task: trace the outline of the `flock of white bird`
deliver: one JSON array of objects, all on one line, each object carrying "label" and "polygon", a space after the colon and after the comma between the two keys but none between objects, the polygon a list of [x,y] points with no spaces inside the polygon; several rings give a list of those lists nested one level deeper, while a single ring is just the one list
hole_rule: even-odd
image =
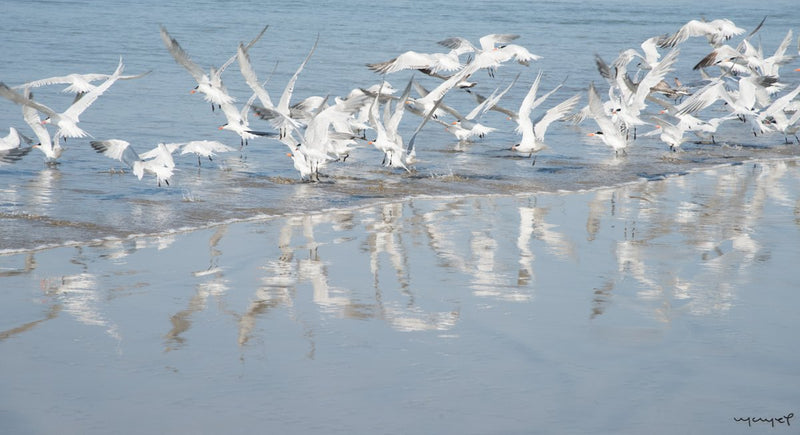
[{"label": "flock of white bird", "polygon": [[[486,97],[469,90],[476,84],[469,81],[478,70],[487,70],[490,77],[502,65],[510,61],[526,65],[541,58],[513,42],[519,35],[492,34],[481,37],[477,46],[458,36],[438,42],[450,50],[445,53],[423,53],[407,51],[388,61],[366,65],[383,76],[380,84],[355,88],[346,97],[312,96],[292,105],[291,101],[296,81],[317,47],[318,40],[290,79],[277,103],[273,102],[250,62],[249,49],[264,35],[267,26],[248,44],[239,44],[235,54],[219,67],[206,70],[197,65],[162,25],[159,33],[169,53],[197,81],[193,92],[200,92],[213,110],[219,109],[228,121],[218,129],[236,132],[243,147],[253,138],[266,137],[286,144],[295,167],[303,180],[319,180],[319,170],[332,161],[345,161],[353,148],[365,142],[383,153],[382,165],[410,171],[416,155],[415,139],[429,120],[443,124],[461,143],[475,140],[497,129],[479,123],[482,116],[490,110],[502,112],[515,122],[520,141],[510,147],[513,152],[534,156],[546,147],[544,134],[552,122],[565,121],[578,124],[590,117],[600,130],[588,134],[599,138],[619,156],[635,141],[639,127],[652,126],[643,136],[657,135],[672,151],[678,151],[689,131],[703,141],[714,142],[714,134],[721,123],[737,119],[752,129],[753,134],[782,133],[786,143],[800,131],[800,85],[792,88],[781,82],[780,67],[793,61],[800,53],[787,53],[793,37],[791,29],[771,56],[749,42],[763,22],[732,47],[730,40],[747,32],[727,19],[690,21],[673,34],[650,37],[641,44],[641,51],[628,48],[609,64],[596,55],[597,69],[608,85],[607,99],[600,96],[592,82],[588,87],[588,103],[579,109],[580,93],[549,107],[534,118],[530,117],[562,84],[540,95],[541,70],[536,77],[517,110],[507,110],[498,103],[515,86],[519,75],[508,85]],[[12,88],[0,81],[0,95],[22,106],[23,118],[38,139],[37,143],[11,126],[9,135],[0,139],[0,161],[13,164],[34,149],[42,151],[48,164],[56,164],[62,153],[61,139],[91,136],[78,126],[81,114],[118,80],[135,79],[147,74],[124,76],[122,58],[113,74],[76,74],[33,81]],[[200,160],[236,149],[217,141],[200,140],[157,145],[154,149],[139,155],[127,140],[91,140],[90,144],[96,151],[126,164],[141,181],[145,172],[155,175],[158,185],[168,184],[175,168],[173,153],[193,154]],[[693,67],[701,73],[702,83],[691,86],[683,85],[676,76],[674,87],[664,79],[673,69],[679,53],[678,46],[690,38],[705,38],[712,50]],[[64,91],[76,94],[74,102],[61,113],[33,99],[32,88],[57,84],[69,84]],[[229,94],[222,80],[223,71],[236,61],[242,76],[253,92],[245,104],[237,108],[237,100]],[[440,80],[435,88],[428,90],[412,76],[400,96],[384,77],[402,70],[415,70]],[[466,116],[444,103],[446,95],[459,89],[470,91],[478,101]],[[408,142],[398,132],[406,111],[418,116],[420,121]],[[251,112],[269,123],[270,131],[251,129],[248,117]],[[721,117],[700,116],[714,105],[724,107]],[[651,102],[658,108],[646,110]],[[57,129],[51,135],[48,125]],[[374,138],[368,141],[367,130]]]}]

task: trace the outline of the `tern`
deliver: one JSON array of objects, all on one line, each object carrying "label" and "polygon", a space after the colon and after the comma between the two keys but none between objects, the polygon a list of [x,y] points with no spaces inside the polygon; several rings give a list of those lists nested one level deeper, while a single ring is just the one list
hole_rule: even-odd
[{"label": "tern", "polygon": [[589,104],[588,106],[590,115],[595,121],[600,129],[600,131],[587,134],[590,136],[599,136],[604,143],[614,149],[616,156],[621,152],[625,155],[628,144],[628,136],[621,131],[625,128],[618,122],[614,122],[605,111],[599,96],[592,81],[589,86],[588,95]]},{"label": "tern", "polygon": [[127,141],[116,139],[109,139],[111,140],[91,141],[90,144],[98,153],[101,153],[107,157],[121,161],[130,167],[140,181],[143,177],[145,171],[156,176],[158,186],[161,186],[162,181],[169,186],[169,180],[173,174],[175,165],[171,153],[163,143],[158,144],[153,157],[145,160],[139,155]]},{"label": "tern", "polygon": [[287,84],[277,105],[272,107],[253,105],[252,108],[261,118],[269,121],[280,133],[280,137],[285,137],[288,133],[300,128],[301,124],[292,118],[291,113],[290,102],[297,79],[314,52],[319,42],[319,35],[317,35],[314,45]]},{"label": "tern", "polygon": [[[576,105],[581,96],[576,95],[548,110],[534,121],[530,118],[532,110],[542,104],[545,100],[563,85],[560,85],[538,99],[536,98],[543,72],[540,71],[522,102],[517,115],[515,119],[517,123],[516,132],[522,135],[521,141],[510,149],[522,153],[527,153],[531,156],[546,148],[544,137],[548,126],[553,122],[564,118]],[[534,155],[532,165],[535,165],[536,159]]]},{"label": "tern", "polygon": [[[184,67],[196,81],[197,85],[190,93],[200,92],[204,94],[204,99],[212,104],[212,111],[215,106],[219,107],[223,104],[231,104],[236,100],[228,94],[222,82],[221,74],[228,66],[236,60],[237,56],[234,55],[230,58],[219,68],[211,67],[208,73],[204,72],[202,68],[192,60],[176,39],[169,34],[166,28],[162,24],[161,29],[161,37],[166,47],[177,63]],[[268,26],[265,26],[257,36],[246,45],[247,49],[255,44],[267,30]]]},{"label": "tern", "polygon": [[7,163],[13,163],[19,160],[30,152],[31,147],[19,147],[23,141],[32,142],[14,128],[10,126],[8,135],[4,137],[0,137],[0,162]]},{"label": "tern", "polygon": [[[45,125],[41,121],[38,110],[28,105],[22,105],[23,118],[33,131],[39,140],[38,144],[32,146],[41,151],[45,156],[45,163],[49,165],[55,165],[62,154],[64,149],[60,144],[60,133],[51,136]],[[32,98],[32,94],[28,88],[25,88],[22,95],[26,98]]]},{"label": "tern", "polygon": [[[375,139],[367,143],[373,145],[384,154],[382,165],[390,167],[400,167],[410,172],[409,168],[405,164],[405,150],[402,143],[402,139],[398,140],[399,137],[393,129],[393,121],[388,128],[383,122],[391,122],[391,118],[382,122],[379,111],[380,90],[375,97],[370,107],[369,118],[370,125],[375,129],[376,135]],[[406,98],[410,90],[410,82],[404,93]],[[401,106],[405,103],[403,98],[397,104]],[[405,110],[402,107],[397,107],[395,112]],[[399,125],[399,118],[397,122]]]},{"label": "tern", "polygon": [[[218,141],[204,140],[196,140],[194,141],[175,143],[165,143],[164,145],[168,152],[172,154],[180,150],[180,155],[193,154],[197,155],[198,166],[201,166],[201,157],[206,157],[209,161],[213,161],[213,157],[222,152],[230,152],[235,151],[235,149]],[[157,157],[161,151],[159,147],[153,149],[140,155],[141,160],[148,160]]]},{"label": "tern", "polygon": [[489,75],[493,77],[495,69],[507,61],[514,60],[523,65],[527,66],[531,61],[535,61],[541,59],[541,57],[532,53],[522,46],[515,44],[509,44],[520,36],[513,34],[490,34],[484,36],[479,39],[480,48],[477,48],[464,38],[460,37],[449,38],[439,42],[439,44],[452,49],[461,50],[465,52],[474,52],[474,58],[470,63],[476,65],[478,69],[487,69]]},{"label": "tern", "polygon": [[390,74],[398,71],[410,69],[418,70],[426,74],[436,74],[443,71],[446,72],[456,71],[464,66],[459,59],[460,55],[473,50],[469,47],[464,45],[459,47],[451,49],[448,53],[421,53],[413,51],[407,51],[390,60],[384,62],[367,64],[369,69],[381,74]]},{"label": "tern", "polygon": [[680,150],[681,144],[686,141],[684,134],[686,130],[685,125],[680,123],[674,124],[667,121],[661,118],[653,117],[653,118],[657,123],[652,131],[644,134],[643,136],[650,136],[658,134],[660,140],[669,146],[670,151],[676,152]]},{"label": "tern", "polygon": [[447,127],[448,131],[456,136],[460,143],[469,142],[472,138],[477,137],[483,138],[487,134],[496,130],[495,128],[486,126],[477,121],[488,111],[511,89],[519,77],[519,73],[510,84],[502,91],[498,93],[499,88],[493,92],[490,96],[480,103],[471,111],[465,116],[457,115],[457,120]]},{"label": "tern", "polygon": [[707,21],[691,20],[684,25],[675,33],[669,36],[662,38],[658,45],[662,48],[668,48],[673,47],[685,41],[691,37],[706,37],[709,43],[714,47],[718,47],[734,36],[745,33],[745,29],[736,26],[731,20],[725,19],[717,19],[712,21]]},{"label": "tern", "polygon": [[77,138],[89,136],[87,132],[78,127],[79,118],[82,113],[119,78],[124,66],[121,58],[117,69],[108,79],[88,92],[81,98],[74,102],[68,109],[61,113],[57,113],[52,109],[44,105],[16,92],[0,81],[0,95],[18,104],[31,107],[48,116],[48,117],[41,122],[44,124],[54,124],[58,126],[59,130],[58,136],[66,138],[69,137]]},{"label": "tern", "polygon": [[[15,89],[34,88],[43,86],[59,84],[69,84],[61,92],[75,94],[75,101],[96,87],[92,82],[107,80],[112,76],[110,74],[92,73],[84,74],[74,73],[63,76],[58,76],[37,80],[13,87]],[[152,71],[147,71],[143,73],[135,75],[120,75],[117,80],[126,80],[137,79],[147,75]]]}]

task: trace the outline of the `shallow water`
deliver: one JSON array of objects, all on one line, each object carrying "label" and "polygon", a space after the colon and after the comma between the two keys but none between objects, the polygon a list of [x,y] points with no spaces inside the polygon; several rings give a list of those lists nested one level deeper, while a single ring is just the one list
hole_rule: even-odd
[{"label": "shallow water", "polygon": [[[502,116],[491,112],[486,120],[499,130],[464,148],[437,124],[429,124],[418,137],[419,161],[411,174],[382,168],[377,151],[361,147],[343,164],[329,164],[321,183],[302,183],[278,141],[261,140],[198,167],[195,158],[181,158],[169,187],[136,178],[90,148],[87,140],[70,139],[60,166],[46,167],[38,153],[0,169],[0,425],[8,433],[626,433],[789,433],[791,427],[735,422],[734,417],[778,417],[799,412],[795,265],[800,257],[800,176],[797,144],[785,145],[782,136],[754,137],[741,124],[725,124],[717,145],[685,144],[683,152],[671,153],[654,138],[639,137],[624,158],[585,137],[595,124],[553,125],[548,132],[549,147],[532,163],[507,150],[518,139]],[[726,17],[749,29],[762,19],[748,5],[725,2],[619,2],[598,7],[584,2],[467,2],[453,10],[451,2],[336,3],[296,2],[271,5],[219,1],[144,4],[34,1],[5,5],[0,18],[3,46],[14,60],[3,65],[0,80],[11,85],[70,72],[110,72],[122,55],[129,74],[153,70],[141,80],[118,82],[81,117],[81,124],[98,139],[123,138],[142,151],[158,143],[212,138],[237,146],[236,136],[216,129],[223,117],[190,91],[192,79],[167,53],[157,31],[162,23],[201,66],[218,65],[268,23],[271,27],[250,53],[260,77],[275,69],[268,88],[275,98],[320,33],[320,45],[296,84],[295,101],[310,95],[340,95],[380,80],[363,64],[388,59],[405,50],[437,51],[436,41],[458,35],[474,40],[487,33],[519,33],[518,42],[544,58],[528,67],[507,64],[493,79],[481,73],[478,88],[484,95],[522,75],[501,105],[516,108],[539,69],[545,70],[542,90],[567,80],[552,102],[586,91],[589,82],[604,85],[594,66],[595,52],[607,59],[651,36],[673,31],[690,19]],[[758,35],[768,52],[800,19],[793,2],[780,1]],[[685,83],[693,78],[691,66],[708,51],[704,41],[683,43],[676,73]],[[0,126],[24,126],[18,105],[0,100]],[[39,89],[37,97],[59,108],[71,99],[56,87]],[[234,66],[225,75],[227,87],[242,101],[249,95]],[[448,103],[466,111],[472,107],[469,95],[454,93]],[[395,88],[403,88],[411,73],[388,77]],[[409,115],[401,125],[409,136],[419,120]],[[789,85],[800,78],[788,65],[781,72]]]},{"label": "shallow water", "polygon": [[[379,77],[363,65],[389,59],[406,50],[439,51],[436,41],[459,34],[474,40],[486,33],[503,32],[521,34],[517,42],[544,58],[528,67],[512,64],[501,67],[493,79],[481,71],[475,75],[476,91],[486,95],[521,74],[517,85],[502,101],[503,106],[516,109],[538,71],[543,70],[542,93],[564,81],[564,87],[551,97],[552,105],[579,92],[585,105],[587,84],[594,81],[602,94],[604,84],[594,65],[595,53],[607,59],[653,35],[672,32],[689,19],[716,15],[713,2],[700,6],[689,3],[665,5],[655,2],[607,5],[598,9],[571,2],[536,4],[512,2],[502,8],[468,2],[456,12],[447,2],[427,2],[425,9],[402,3],[381,6],[365,2],[346,7],[305,2],[270,6],[224,2],[194,2],[189,11],[183,3],[146,2],[142,6],[110,1],[101,11],[90,3],[26,2],[7,5],[0,19],[5,36],[3,45],[14,60],[3,67],[0,80],[11,85],[45,77],[76,72],[111,72],[122,55],[128,75],[151,71],[145,78],[118,82],[81,116],[81,125],[97,139],[124,138],[141,153],[159,143],[213,138],[237,147],[240,139],[230,132],[217,130],[224,118],[198,96],[188,94],[194,84],[190,75],[167,54],[157,28],[163,23],[198,64],[218,66],[234,53],[239,40],[248,40],[267,24],[271,27],[250,53],[255,68],[262,78],[274,70],[267,87],[275,100],[319,33],[319,46],[297,82],[293,102],[312,95],[344,96],[353,89],[378,83]],[[628,156],[616,159],[612,151],[586,134],[597,129],[591,120],[577,127],[561,123],[551,126],[546,137],[551,147],[538,155],[536,165],[508,150],[518,139],[510,122],[497,112],[488,112],[483,123],[499,129],[475,143],[461,147],[438,123],[429,123],[418,137],[418,160],[411,175],[380,167],[381,155],[363,143],[345,162],[328,165],[323,182],[310,187],[300,182],[283,145],[273,139],[252,140],[248,146],[198,166],[194,157],[177,157],[178,169],[169,187],[159,188],[151,177],[138,181],[118,163],[94,152],[86,139],[70,139],[58,168],[44,167],[41,153],[34,152],[15,165],[0,166],[0,251],[7,252],[136,234],[155,234],[257,217],[365,205],[377,200],[406,198],[424,194],[434,195],[569,191],[620,184],[643,178],[652,179],[722,163],[797,156],[797,145],[785,145],[781,135],[754,138],[743,125],[723,123],[716,145],[684,144],[684,152],[673,156],[656,137],[638,137]],[[694,38],[683,44],[674,74],[689,83],[699,77],[690,67],[709,51],[705,42]],[[789,13],[769,17],[757,38],[766,51],[773,50],[798,18]],[[761,20],[747,8],[719,2],[734,22],[750,30]],[[0,101],[0,125],[14,126],[32,136],[22,121],[19,105]],[[55,108],[67,106],[71,97],[60,92],[62,86],[37,87],[35,97]],[[234,64],[224,76],[231,94],[242,102],[250,94]],[[475,104],[465,92],[451,92],[446,102],[466,114]],[[420,119],[407,113],[400,130],[408,139]],[[406,71],[386,77],[401,90],[412,74]],[[782,70],[787,84],[796,83],[800,75],[787,66]],[[408,22],[432,29],[427,32],[408,32]],[[437,83],[417,73],[417,79],[430,88]],[[92,16],[92,26],[75,24],[83,16]],[[24,25],[34,13],[41,25]],[[252,119],[253,128],[268,127],[264,121]]]}]

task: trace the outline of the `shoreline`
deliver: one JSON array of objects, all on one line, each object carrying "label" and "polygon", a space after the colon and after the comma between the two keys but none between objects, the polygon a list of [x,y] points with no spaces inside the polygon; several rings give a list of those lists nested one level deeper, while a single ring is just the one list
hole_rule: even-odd
[{"label": "shoreline", "polygon": [[[415,194],[405,197],[392,198],[388,197],[374,198],[366,203],[361,203],[351,206],[326,208],[321,210],[292,212],[284,214],[261,214],[249,217],[230,218],[224,221],[212,222],[197,226],[176,228],[150,233],[134,233],[123,236],[110,236],[88,240],[73,240],[33,247],[14,248],[0,249],[0,257],[31,253],[63,247],[88,246],[99,246],[105,243],[114,242],[121,242],[145,238],[174,236],[231,224],[255,222],[345,211],[356,211],[382,205],[415,200],[440,200],[447,201],[461,198],[490,197],[527,197],[533,195],[559,195],[580,194],[618,188],[642,183],[655,182],[677,177],[690,176],[695,174],[727,167],[732,167],[750,164],[768,164],[776,162],[796,163],[800,160],[800,156],[790,157],[754,158],[752,159],[692,168],[679,172],[650,177],[644,177],[610,186],[600,186],[582,189],[529,192],[485,193],[423,194]],[[5,214],[4,219],[29,219],[31,218]],[[300,185],[316,186],[314,183],[296,183]]]}]

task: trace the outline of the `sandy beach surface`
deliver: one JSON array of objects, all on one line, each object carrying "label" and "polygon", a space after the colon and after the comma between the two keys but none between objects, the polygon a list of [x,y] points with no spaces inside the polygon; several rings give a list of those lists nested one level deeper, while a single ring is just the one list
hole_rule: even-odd
[{"label": "sandy beach surface", "polygon": [[797,262],[800,254],[800,173],[796,159],[721,166],[680,176],[582,192],[505,196],[422,197],[358,208],[232,223],[188,232],[124,238],[0,256],[0,417],[6,433],[462,433],[792,433],[800,406],[797,348],[800,325]]}]

